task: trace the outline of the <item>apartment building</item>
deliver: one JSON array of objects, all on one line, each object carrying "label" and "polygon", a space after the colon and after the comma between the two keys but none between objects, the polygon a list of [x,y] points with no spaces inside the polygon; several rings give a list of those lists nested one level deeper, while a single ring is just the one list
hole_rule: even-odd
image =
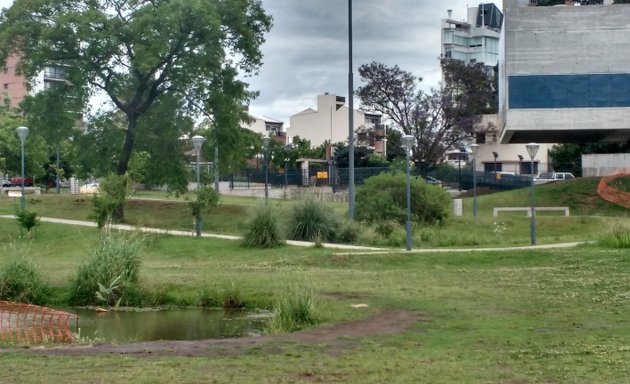
[{"label": "apartment building", "polygon": [[491,68],[497,65],[499,59],[500,33],[503,17],[502,13],[493,3],[481,4],[476,7],[468,7],[467,12],[467,18],[463,20],[457,20],[452,17],[453,10],[447,10],[448,17],[442,21],[441,45],[443,58],[462,61],[467,64],[480,62]]},{"label": "apartment building", "polygon": [[[349,109],[345,103],[345,97],[327,93],[317,96],[317,108],[308,108],[290,117],[290,125],[287,129],[287,136],[292,137],[297,136],[311,141],[312,146],[318,146],[326,142],[333,143],[348,141],[349,131],[348,127],[349,121]],[[353,110],[353,131],[357,140],[355,144],[369,146],[374,148],[375,153],[384,154],[386,149],[384,131],[381,125],[381,115],[358,110]]]}]

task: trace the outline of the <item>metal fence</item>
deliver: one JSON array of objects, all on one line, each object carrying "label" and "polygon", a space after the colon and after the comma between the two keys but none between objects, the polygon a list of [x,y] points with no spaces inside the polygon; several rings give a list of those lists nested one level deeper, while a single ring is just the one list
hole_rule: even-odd
[{"label": "metal fence", "polygon": [[[328,167],[324,169],[312,169],[308,171],[297,170],[277,171],[270,169],[268,173],[268,185],[272,187],[297,186],[302,187],[325,186],[332,187],[333,191],[342,190],[348,188],[349,174],[349,168]],[[430,176],[438,180],[442,186],[466,190],[473,188],[473,174],[472,169],[468,168],[463,169],[446,168],[433,170],[415,169],[412,173],[412,177],[423,177]],[[477,187],[487,187],[492,189],[507,190],[525,187],[531,185],[531,174],[513,174],[509,172],[490,172],[476,171]],[[245,169],[228,177],[231,189],[246,189],[259,187],[265,183],[265,171],[261,169]],[[360,186],[368,179],[383,172],[401,172],[393,168],[355,168],[354,175],[355,185]]]}]

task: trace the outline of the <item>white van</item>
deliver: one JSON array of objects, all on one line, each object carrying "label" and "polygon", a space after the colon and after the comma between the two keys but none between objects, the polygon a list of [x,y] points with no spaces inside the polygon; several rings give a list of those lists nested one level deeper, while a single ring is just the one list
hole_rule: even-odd
[{"label": "white van", "polygon": [[547,180],[551,181],[562,180],[572,179],[576,177],[572,173],[566,172],[543,172],[539,174],[538,173],[537,179],[542,180]]}]

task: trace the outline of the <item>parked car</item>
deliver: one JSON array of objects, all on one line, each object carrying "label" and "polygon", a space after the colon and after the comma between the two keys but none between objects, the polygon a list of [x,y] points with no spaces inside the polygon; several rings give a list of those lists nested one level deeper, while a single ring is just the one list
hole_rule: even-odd
[{"label": "parked car", "polygon": [[427,176],[423,179],[429,184],[438,185],[442,185],[442,181],[430,176]]},{"label": "parked car", "polygon": [[548,180],[552,181],[557,180],[565,180],[575,178],[575,177],[572,173],[566,172],[541,172],[537,177],[537,179],[542,180]]},{"label": "parked car", "polygon": [[[21,186],[22,184],[22,178],[20,177],[14,177],[10,179],[10,182],[12,186]],[[33,186],[33,178],[31,177],[25,177],[24,180],[24,186]]]},{"label": "parked car", "polygon": [[10,180],[6,179],[0,179],[0,187],[10,187],[11,185],[11,184]]},{"label": "parked car", "polygon": [[89,183],[80,187],[79,192],[82,194],[94,194],[98,193],[98,188],[99,190],[100,184],[98,183]]}]

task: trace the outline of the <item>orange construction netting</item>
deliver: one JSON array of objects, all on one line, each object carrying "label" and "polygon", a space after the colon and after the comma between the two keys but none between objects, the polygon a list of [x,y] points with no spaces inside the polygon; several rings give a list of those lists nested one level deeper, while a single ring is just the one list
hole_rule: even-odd
[{"label": "orange construction netting", "polygon": [[597,193],[604,199],[614,204],[622,206],[626,208],[630,208],[630,192],[626,192],[615,188],[608,185],[611,181],[617,178],[630,176],[630,174],[623,173],[613,175],[604,177],[600,181],[597,189]]},{"label": "orange construction netting", "polygon": [[77,315],[40,306],[28,304],[0,301],[0,341],[13,342],[20,344],[55,343],[69,343],[73,341],[73,334],[70,327],[71,321],[76,324],[77,319]]}]

